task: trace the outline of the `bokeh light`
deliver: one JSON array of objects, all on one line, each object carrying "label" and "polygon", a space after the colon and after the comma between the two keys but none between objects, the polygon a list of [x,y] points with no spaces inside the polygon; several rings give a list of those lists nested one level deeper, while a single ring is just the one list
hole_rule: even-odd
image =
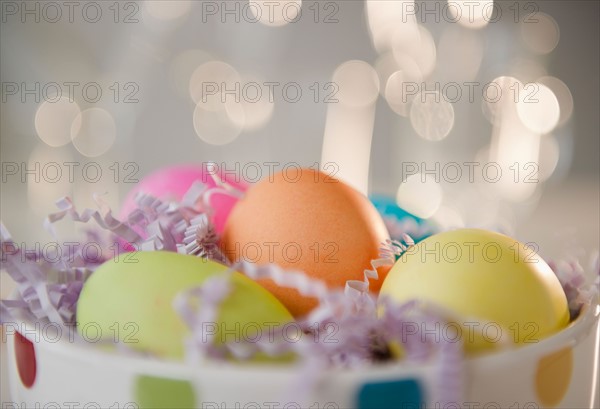
[{"label": "bokeh light", "polygon": [[223,109],[224,100],[235,97],[236,90],[240,90],[241,84],[241,78],[238,72],[230,65],[221,61],[211,61],[201,65],[194,70],[190,79],[189,85],[189,89],[192,100],[197,104],[202,104],[203,110],[216,111]]},{"label": "bokeh light", "polygon": [[441,205],[430,219],[442,230],[447,230],[465,227],[465,222],[459,210],[447,205]]},{"label": "bokeh light", "polygon": [[443,96],[437,91],[431,92],[422,92],[417,95],[413,101],[410,110],[410,120],[413,127],[419,136],[427,140],[434,141],[438,141],[444,139],[450,132],[454,125],[454,109],[451,103],[445,100]]},{"label": "bokeh light", "polygon": [[437,69],[436,74],[445,81],[461,82],[472,81],[476,78],[482,62],[484,46],[480,31],[468,30],[454,24],[452,24],[444,29],[440,38],[437,57]]},{"label": "bokeh light", "polygon": [[380,54],[392,48],[392,43],[393,33],[400,28],[409,29],[416,26],[416,20],[415,15],[408,11],[414,10],[415,4],[414,0],[397,0],[393,1],[385,0],[366,0],[365,5],[365,9],[368,20],[369,28],[374,47]]},{"label": "bokeh light", "polygon": [[399,68],[393,55],[392,52],[386,52],[377,58],[374,64],[374,68],[378,74],[380,86],[380,92],[381,96],[385,96],[385,88],[387,84],[388,80],[392,74],[396,72]]},{"label": "bokeh light", "polygon": [[493,18],[494,4],[493,0],[480,0],[476,1],[468,0],[448,0],[447,10],[452,21],[456,21],[462,26],[473,29],[479,29],[485,27]]},{"label": "bokeh light", "polygon": [[[585,110],[573,122],[573,92],[582,85],[557,60],[573,55],[574,73],[585,61],[579,53],[585,45],[566,33],[573,23],[563,15],[538,12],[528,16],[526,4],[512,5],[492,1],[444,0],[433,3],[410,0],[364,0],[366,16],[360,15],[362,4],[351,10],[338,2],[340,24],[324,25],[327,4],[297,1],[243,0],[235,2],[214,2],[220,13],[208,23],[199,20],[202,5],[189,0],[141,0],[138,18],[142,24],[113,24],[113,8],[107,9],[102,23],[93,25],[55,25],[44,42],[29,43],[34,52],[19,54],[19,62],[6,60],[12,72],[6,80],[20,81],[19,66],[32,72],[26,77],[40,82],[73,80],[100,82],[107,98],[92,106],[62,98],[55,102],[48,101],[6,104],[3,146],[7,159],[26,162],[35,143],[39,145],[29,160],[54,160],[53,149],[61,160],[101,157],[105,161],[113,155],[133,152],[147,166],[161,165],[148,156],[139,137],[164,139],[164,129],[175,129],[179,135],[192,126],[198,137],[177,144],[189,155],[194,144],[208,156],[230,152],[232,161],[236,156],[282,154],[286,147],[298,162],[311,163],[319,159],[341,165],[339,176],[366,194],[372,188],[395,188],[381,176],[404,160],[472,160],[476,150],[486,143],[485,160],[499,162],[508,178],[489,187],[486,199],[498,201],[498,209],[518,205],[540,193],[540,184],[522,183],[513,181],[512,164],[538,163],[540,183],[567,172],[572,153],[578,162],[591,134],[585,120],[588,100],[578,100]],[[463,195],[446,185],[431,186],[429,177],[417,184],[420,174],[398,187],[398,202],[418,215],[439,219],[446,228],[468,223],[468,214],[447,199]],[[481,106],[493,129],[488,126],[467,100],[464,86],[461,102],[449,102],[441,92],[418,92],[440,83],[477,81],[475,97],[480,98],[481,84],[500,74],[494,81],[500,86],[488,88]],[[32,204],[51,203],[40,215],[53,209],[53,200],[70,191],[80,203],[95,190],[117,191],[114,186],[81,184],[67,187],[20,186]],[[302,82],[305,103],[292,105],[277,99],[277,107],[264,81],[291,80]],[[332,80],[339,88],[335,94],[338,104],[312,103],[308,86],[322,80],[336,67]],[[139,84],[142,98],[137,104],[112,103],[111,84],[132,80]],[[241,16],[223,15],[224,10],[245,8],[258,18],[256,24],[233,24]],[[115,35],[90,44],[88,31],[106,25]],[[444,6],[461,14],[456,23],[434,21]],[[252,81],[260,85],[261,96],[244,98],[243,87]],[[268,149],[263,148],[275,134],[301,141],[294,146],[280,141]],[[487,24],[495,6],[502,6],[504,16],[498,24]],[[47,46],[57,40],[78,39],[61,51]],[[163,161],[189,160],[173,151]],[[132,9],[120,7],[118,16],[121,23]],[[380,94],[384,100],[398,118],[377,102]],[[47,24],[34,27],[43,39]],[[577,129],[577,150],[573,153],[573,129]],[[35,132],[42,142],[22,138]],[[577,172],[588,168],[588,163],[577,162]],[[233,145],[224,150],[205,145]],[[319,150],[321,131],[324,135],[323,150]],[[317,7],[320,24],[313,24]],[[259,43],[268,53],[253,49]],[[14,47],[19,41],[4,38]],[[172,30],[158,33],[154,28]],[[254,79],[249,73],[265,76]],[[593,90],[593,78],[587,82]],[[549,73],[563,78],[569,85]]]},{"label": "bokeh light", "polygon": [[423,77],[426,77],[432,73],[436,64],[436,47],[432,36],[428,29],[421,25],[416,24],[412,25],[403,25],[398,26],[393,34],[392,43],[393,54],[399,64],[407,57],[411,58],[415,62],[419,68]]},{"label": "bokeh light", "polygon": [[390,75],[385,84],[384,92],[384,96],[390,107],[394,112],[401,116],[408,117],[409,113],[410,105],[416,94],[415,90],[419,89],[423,81],[423,77],[420,69],[416,63],[409,56],[401,56],[397,61],[395,58],[395,66],[397,70]]},{"label": "bokeh light", "polygon": [[554,129],[558,123],[560,115],[560,109],[558,101],[551,89],[544,85],[539,83],[524,84],[522,95],[519,98],[517,105],[517,112],[520,119],[531,131],[542,134],[546,134]]},{"label": "bokeh light", "polygon": [[494,126],[500,126],[503,112],[503,107],[507,104],[515,104],[518,100],[520,95],[522,94],[523,86],[522,82],[511,76],[501,76],[495,78],[487,84],[483,92],[482,109],[484,115]]},{"label": "bokeh light", "polygon": [[300,19],[302,11],[302,0],[280,0],[276,1],[268,0],[249,0],[248,9],[252,15],[252,19],[256,19],[261,23],[268,26],[277,27],[296,22]]},{"label": "bokeh light", "polygon": [[560,148],[557,140],[555,136],[550,134],[543,137],[540,141],[539,164],[539,178],[541,182],[548,180],[552,176],[558,165],[560,157]]},{"label": "bokeh light", "polygon": [[433,175],[417,174],[407,177],[400,185],[397,192],[396,199],[399,206],[409,212],[422,218],[428,218],[435,214],[439,208],[443,198],[443,192],[441,187]]},{"label": "bokeh light", "polygon": [[366,62],[358,60],[351,60],[340,65],[334,72],[332,81],[340,88],[336,96],[339,100],[339,102],[350,106],[365,106],[374,103],[378,96],[380,87],[378,75],[374,68]]},{"label": "bokeh light", "polygon": [[367,195],[369,186],[369,174],[371,155],[371,146],[373,139],[373,130],[375,115],[375,105],[355,107],[340,103],[332,104],[328,107],[324,133],[321,159],[322,169],[328,173],[336,170],[336,177],[348,184],[363,194]]},{"label": "bokeh light", "polygon": [[534,52],[538,54],[548,54],[556,47],[559,41],[560,35],[559,27],[556,21],[548,14],[541,12],[536,12],[524,17],[521,23],[521,34],[526,45]]},{"label": "bokeh light", "polygon": [[[487,105],[494,108],[492,139],[489,158],[482,188],[498,200],[513,203],[521,203],[531,200],[539,189],[540,184],[538,172],[538,165],[540,158],[540,149],[541,133],[526,126],[521,115],[518,110],[523,105],[536,107],[540,105],[527,100],[539,89],[531,84],[523,84],[512,77],[501,77],[496,80],[502,92],[502,96],[497,102]],[[536,121],[531,117],[532,123],[538,125]],[[535,113],[535,107],[531,110]]]},{"label": "bokeh light", "polygon": [[71,128],[71,138],[74,146],[81,154],[87,157],[96,157],[101,155],[108,151],[112,146],[116,138],[116,127],[114,119],[110,113],[104,109],[100,108],[91,108],[83,111],[74,119]]},{"label": "bokeh light", "polygon": [[267,124],[273,115],[275,105],[274,102],[274,96],[269,87],[263,86],[264,81],[250,77],[243,79],[239,99],[232,98],[228,98],[224,106],[229,118],[233,123],[242,127],[246,131],[253,131],[261,128]]},{"label": "bokeh light", "polygon": [[545,76],[538,79],[537,82],[546,86],[554,93],[558,101],[560,109],[560,115],[558,125],[562,125],[568,121],[571,117],[573,112],[574,106],[573,96],[572,96],[571,92],[566,84],[558,78],[550,76]]},{"label": "bokeh light", "polygon": [[49,146],[56,147],[62,146],[68,144],[71,140],[71,125],[81,112],[77,103],[73,101],[69,101],[68,97],[60,97],[55,103],[48,100],[43,102],[36,111],[34,122],[36,131],[40,139]]},{"label": "bokeh light", "polygon": [[[336,96],[338,103],[328,104],[321,159],[323,166],[334,165],[337,171],[335,176],[350,185],[363,194],[368,194],[370,156],[375,116],[375,103],[379,95],[379,78],[374,68],[366,62],[358,60],[352,60],[341,64],[333,73],[332,80],[339,88]],[[332,169],[323,168],[328,172]]]},{"label": "bokeh light", "polygon": [[[200,103],[196,107],[193,114],[193,123],[196,133],[200,139],[209,144],[214,145],[224,145],[230,143],[236,139],[243,130],[245,122],[245,114],[241,104],[235,104],[231,106],[228,113],[225,108],[225,104],[221,105],[222,108],[217,110],[209,110],[205,109],[205,104]],[[236,118],[235,122],[231,120],[230,116]]]}]

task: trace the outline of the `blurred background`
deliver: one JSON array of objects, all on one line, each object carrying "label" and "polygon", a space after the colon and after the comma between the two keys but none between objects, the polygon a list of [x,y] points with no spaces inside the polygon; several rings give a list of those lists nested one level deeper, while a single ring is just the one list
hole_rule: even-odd
[{"label": "blurred background", "polygon": [[[600,246],[599,27],[599,1],[539,1],[259,0],[224,1],[1,1],[0,37],[2,100],[0,105],[1,219],[17,242],[30,249],[53,238],[41,227],[45,216],[56,210],[54,200],[70,195],[79,209],[95,206],[91,194],[100,192],[115,211],[136,181],[157,168],[176,163],[218,163],[250,182],[290,166],[322,167],[367,194],[382,193],[396,199],[401,207],[444,228],[472,226],[500,229],[525,242],[533,242],[545,259],[578,258],[587,271]],[[67,242],[75,233],[71,223],[63,222],[59,236]],[[2,274],[1,296],[7,296],[13,284]],[[3,381],[2,400],[9,400]]]},{"label": "blurred background", "polygon": [[536,242],[546,257],[588,253],[599,247],[599,14],[598,1],[400,1],[392,0],[320,1],[300,0],[258,1],[151,1],[47,2],[2,1],[1,41],[1,98],[2,219],[17,241],[31,243],[49,238],[40,225],[59,197],[70,195],[80,209],[94,205],[91,195],[97,191],[116,210],[136,180],[167,164],[213,161],[251,181],[294,164],[327,169],[366,193],[383,193],[395,198],[404,209],[446,227],[474,226],[498,228],[526,241]]}]

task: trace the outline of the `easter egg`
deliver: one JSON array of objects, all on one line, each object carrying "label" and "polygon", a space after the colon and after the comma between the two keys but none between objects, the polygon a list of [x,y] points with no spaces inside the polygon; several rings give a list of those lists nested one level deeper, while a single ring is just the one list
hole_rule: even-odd
[{"label": "easter egg", "polygon": [[496,348],[502,339],[519,344],[533,343],[565,327],[569,321],[569,312],[566,296],[557,278],[546,262],[531,248],[505,235],[480,229],[462,229],[436,234],[408,249],[397,261],[390,271],[381,288],[380,296],[386,296],[401,303],[415,299],[440,306],[447,310],[450,320],[461,328],[459,335],[468,352],[479,352]]},{"label": "easter egg", "polygon": [[401,240],[403,234],[408,234],[416,243],[430,236],[433,231],[433,225],[421,218],[408,212],[402,208],[398,206],[395,199],[389,196],[381,194],[372,194],[370,199],[374,206],[384,219],[390,235],[392,239]]},{"label": "easter egg", "polygon": [[398,220],[411,219],[420,224],[423,222],[423,219],[410,213],[398,206],[395,199],[389,196],[381,194],[374,194],[369,197],[375,207],[382,216],[387,217],[391,217]]},{"label": "easter egg", "polygon": [[[128,193],[119,213],[121,220],[125,220],[130,213],[136,208],[135,198],[139,191],[166,201],[180,201],[192,185],[198,181],[212,188],[216,186],[214,175],[219,175],[222,180],[226,181],[239,190],[246,190],[246,184],[234,174],[222,172],[219,168],[209,170],[207,163],[200,165],[179,165],[167,167],[157,170],[145,177]],[[214,211],[211,218],[217,232],[221,232],[228,216],[237,199],[225,193],[216,193],[210,196],[210,203]]]},{"label": "easter egg", "polygon": [[[106,262],[97,269],[84,285],[77,306],[78,330],[85,339],[101,334],[102,338],[110,340],[116,337],[128,346],[166,358],[182,358],[184,350],[184,338],[190,333],[188,328],[173,307],[174,298],[181,291],[201,285],[207,278],[225,274],[228,268],[220,264],[188,255],[160,251],[128,253]],[[251,331],[265,330],[260,335],[268,335],[269,326],[291,322],[293,318],[283,305],[270,293],[250,279],[235,271],[230,278],[230,292],[220,306],[216,323],[207,323],[215,334],[215,342],[244,341],[258,334],[245,335]]]},{"label": "easter egg", "polygon": [[[234,207],[225,226],[221,246],[224,254],[234,262],[241,259],[262,265],[274,262],[285,269],[303,271],[309,276],[322,280],[331,288],[343,288],[347,280],[364,280],[364,269],[371,269],[371,261],[379,257],[379,245],[389,237],[381,217],[366,197],[348,185],[323,173],[310,169],[296,169],[272,175],[249,188],[246,194]],[[297,290],[279,286],[269,279],[257,281],[271,292],[297,317],[306,314],[317,305],[317,299],[301,296]],[[371,290],[378,291],[387,270],[379,268],[380,280],[371,280]]]}]

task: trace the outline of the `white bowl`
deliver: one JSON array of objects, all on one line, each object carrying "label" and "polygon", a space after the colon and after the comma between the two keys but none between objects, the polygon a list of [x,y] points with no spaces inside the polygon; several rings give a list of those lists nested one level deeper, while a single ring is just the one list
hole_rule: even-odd
[{"label": "white bowl", "polygon": [[[211,362],[195,367],[186,364],[112,353],[71,342],[65,334],[53,342],[56,327],[44,328],[23,321],[4,325],[8,341],[8,368],[12,403],[5,403],[3,407],[52,408],[64,407],[87,408],[179,407],[190,406],[209,408],[294,408],[307,406],[313,408],[383,407],[406,408],[437,407],[434,398],[436,366],[432,364],[417,366],[398,363],[374,366],[367,370],[324,370],[305,391],[297,388],[311,384],[296,366],[244,364]],[[511,408],[561,407],[568,408],[593,407],[598,377],[599,326],[600,306],[595,304],[585,306],[580,316],[563,331],[533,344],[465,360],[464,402],[440,407]],[[34,349],[36,374],[32,386],[26,387],[18,368],[15,350],[23,350],[24,345]],[[17,330],[28,338],[25,344],[18,339]],[[574,374],[585,382],[573,382]]]}]

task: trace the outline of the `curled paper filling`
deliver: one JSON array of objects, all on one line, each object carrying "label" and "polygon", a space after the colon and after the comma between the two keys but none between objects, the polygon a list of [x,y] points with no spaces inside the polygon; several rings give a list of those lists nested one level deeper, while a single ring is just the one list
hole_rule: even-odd
[{"label": "curled paper filling", "polygon": [[[229,274],[205,280],[202,286],[186,289],[175,298],[173,306],[191,331],[185,345],[187,361],[194,365],[206,359],[248,359],[258,354],[274,357],[290,354],[300,363],[298,382],[289,393],[303,394],[311,388],[325,368],[359,368],[382,361],[390,361],[401,352],[401,362],[430,363],[436,367],[436,385],[433,394],[436,402],[460,402],[464,382],[462,345],[443,337],[422,336],[423,328],[439,327],[435,323],[447,323],[449,312],[426,305],[416,300],[400,305],[383,298],[375,302],[369,291],[370,281],[378,278],[377,268],[392,264],[415,243],[408,232],[413,231],[420,236],[429,233],[418,226],[387,222],[392,238],[381,246],[381,254],[364,273],[364,280],[349,280],[343,290],[328,289],[325,284],[299,271],[286,271],[274,264],[261,266],[243,261],[232,266],[220,250],[219,239],[210,220],[212,210],[208,199],[215,192],[240,195],[221,182],[213,189],[197,181],[188,191],[181,202],[165,202],[155,197],[141,193],[136,198],[137,207],[124,222],[112,217],[112,211],[98,195],[94,196],[98,209],[79,212],[68,197],[57,201],[58,211],[48,216],[44,223],[44,228],[56,237],[53,224],[65,218],[86,225],[88,231],[86,239],[74,247],[74,254],[48,259],[45,254],[19,249],[4,225],[0,223],[0,252],[3,268],[17,284],[17,298],[0,302],[0,323],[15,321],[17,311],[20,319],[69,327],[76,323],[77,302],[84,283],[107,257],[92,259],[82,249],[86,243],[93,242],[108,251],[111,241],[119,243],[117,254],[136,249],[144,251],[170,251],[210,259],[228,266],[252,279],[271,279],[278,285],[296,290],[305,296],[317,298],[320,304],[307,316],[296,323],[303,335],[291,342],[279,327],[271,337],[251,341],[219,344],[206,339],[203,323],[216,321],[221,303],[229,296]],[[550,264],[566,292],[572,319],[576,318],[584,304],[597,297],[600,280],[600,263],[596,255],[592,267],[597,275],[594,283],[586,283],[583,267],[575,259]],[[121,347],[118,353],[135,353]]]}]

